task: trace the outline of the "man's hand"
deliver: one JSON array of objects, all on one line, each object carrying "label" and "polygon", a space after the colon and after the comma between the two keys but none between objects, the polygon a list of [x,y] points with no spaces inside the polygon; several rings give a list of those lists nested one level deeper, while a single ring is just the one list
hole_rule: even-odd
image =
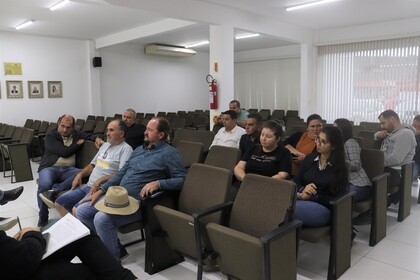
[{"label": "man's hand", "polygon": [[81,201],[80,204],[91,201],[90,202],[90,206],[93,206],[98,199],[103,195],[104,191],[102,189],[98,189],[96,192],[91,195],[90,195],[86,198]]},{"label": "man's hand", "polygon": [[96,148],[98,148],[99,150],[100,147],[104,142],[105,141],[100,138],[98,136],[95,140],[95,144]]},{"label": "man's hand", "polygon": [[160,188],[159,182],[158,181],[154,181],[147,184],[142,188],[140,193],[140,197],[143,198],[146,196],[151,194]]},{"label": "man's hand", "polygon": [[308,194],[312,196],[312,195],[316,195],[317,194],[316,185],[312,183],[311,183],[307,185],[306,185],[302,193],[303,195],[303,193]]},{"label": "man's hand", "polygon": [[83,183],[82,182],[82,177],[80,173],[77,173],[72,183],[71,190],[72,190],[78,187],[82,187]]},{"label": "man's hand", "polygon": [[76,144],[81,145],[83,144],[85,140],[83,139],[79,139],[76,143]]},{"label": "man's hand", "polygon": [[21,241],[22,238],[24,234],[31,231],[35,231],[40,232],[40,228],[34,227],[28,227],[24,228],[12,237],[15,239],[19,241]]}]

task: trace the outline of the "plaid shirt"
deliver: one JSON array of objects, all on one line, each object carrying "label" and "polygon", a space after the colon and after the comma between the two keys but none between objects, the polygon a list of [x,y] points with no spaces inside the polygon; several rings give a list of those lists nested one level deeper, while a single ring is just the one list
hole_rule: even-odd
[{"label": "plaid shirt", "polygon": [[366,186],[371,186],[371,183],[366,173],[362,167],[360,155],[361,149],[356,140],[350,139],[346,141],[344,146],[345,148],[346,161],[349,163],[350,170],[349,179],[349,183],[353,184],[353,185],[361,187]]}]

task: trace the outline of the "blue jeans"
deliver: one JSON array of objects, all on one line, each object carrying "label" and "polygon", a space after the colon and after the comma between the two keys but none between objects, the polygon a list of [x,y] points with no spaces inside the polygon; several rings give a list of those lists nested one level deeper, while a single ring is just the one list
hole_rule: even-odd
[{"label": "blue jeans", "polygon": [[331,217],[331,211],[326,207],[316,202],[311,201],[297,200],[295,209],[294,218],[303,222],[303,225],[310,227],[317,227],[329,225]]},{"label": "blue jeans", "polygon": [[39,210],[39,218],[42,220],[48,220],[48,208],[46,204],[40,199],[39,194],[46,191],[52,189],[57,192],[60,192],[71,188],[72,182],[75,176],[80,170],[80,169],[74,167],[62,166],[52,166],[42,169],[39,173],[38,184],[37,199]]},{"label": "blue jeans", "polygon": [[56,199],[55,203],[60,205],[64,207],[67,211],[72,212],[72,208],[78,206],[78,203],[88,195],[91,188],[91,187],[85,184],[81,187],[78,187],[72,190],[67,192],[60,196]]},{"label": "blue jeans", "polygon": [[366,186],[362,187],[351,184],[349,184],[349,190],[350,192],[355,191],[354,202],[358,202],[367,200],[371,198],[371,186]]},{"label": "blue jeans", "polygon": [[94,206],[90,206],[90,202],[87,202],[82,204],[77,207],[77,218],[85,224],[90,230],[98,235],[114,257],[118,260],[120,260],[120,245],[118,239],[118,233],[117,229],[122,226],[133,222],[140,221],[142,217],[140,209],[135,213],[130,215],[113,215],[104,213],[97,210]]}]

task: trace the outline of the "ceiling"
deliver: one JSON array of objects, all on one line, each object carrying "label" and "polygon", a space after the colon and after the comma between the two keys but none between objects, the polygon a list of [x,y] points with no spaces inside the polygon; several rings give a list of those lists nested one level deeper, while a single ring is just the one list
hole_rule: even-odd
[{"label": "ceiling", "polygon": [[[96,0],[74,0],[66,6],[53,12],[47,9],[59,0],[0,0],[0,30],[25,34],[78,39],[96,39],[161,21],[168,17],[171,13],[170,9],[160,13],[153,3],[173,5],[174,0],[129,0],[119,2],[129,4],[135,8],[111,5],[109,1],[115,3],[119,1]],[[420,18],[420,1],[416,0],[340,0],[327,4],[307,9],[290,12],[286,12],[285,8],[295,4],[311,2],[311,0],[175,0],[180,3],[188,3],[205,7],[217,5],[221,9],[240,11],[250,15],[261,16],[310,30],[318,30],[414,18]],[[209,30],[208,23],[202,22],[172,31],[140,38],[131,42],[139,44],[158,43],[178,45],[205,40],[209,39]],[[282,46],[293,44],[292,42],[279,38],[262,34],[262,36],[248,39],[235,41],[235,51],[241,51]],[[35,20],[34,24],[24,29],[17,31],[13,27],[29,19]],[[187,14],[189,10],[187,5],[177,10],[173,10],[175,17],[182,13]],[[236,35],[249,32],[235,28]],[[207,51],[208,47],[198,47],[194,49]],[[146,8],[141,10],[142,5]],[[188,18],[178,18],[188,20]]]}]

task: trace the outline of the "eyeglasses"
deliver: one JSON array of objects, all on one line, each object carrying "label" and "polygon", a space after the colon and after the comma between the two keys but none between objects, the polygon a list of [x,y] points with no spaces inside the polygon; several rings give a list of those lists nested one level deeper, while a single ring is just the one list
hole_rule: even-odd
[{"label": "eyeglasses", "polygon": [[323,146],[329,144],[329,142],[325,140],[321,140],[320,138],[315,138],[315,141],[317,145],[319,145]]}]

